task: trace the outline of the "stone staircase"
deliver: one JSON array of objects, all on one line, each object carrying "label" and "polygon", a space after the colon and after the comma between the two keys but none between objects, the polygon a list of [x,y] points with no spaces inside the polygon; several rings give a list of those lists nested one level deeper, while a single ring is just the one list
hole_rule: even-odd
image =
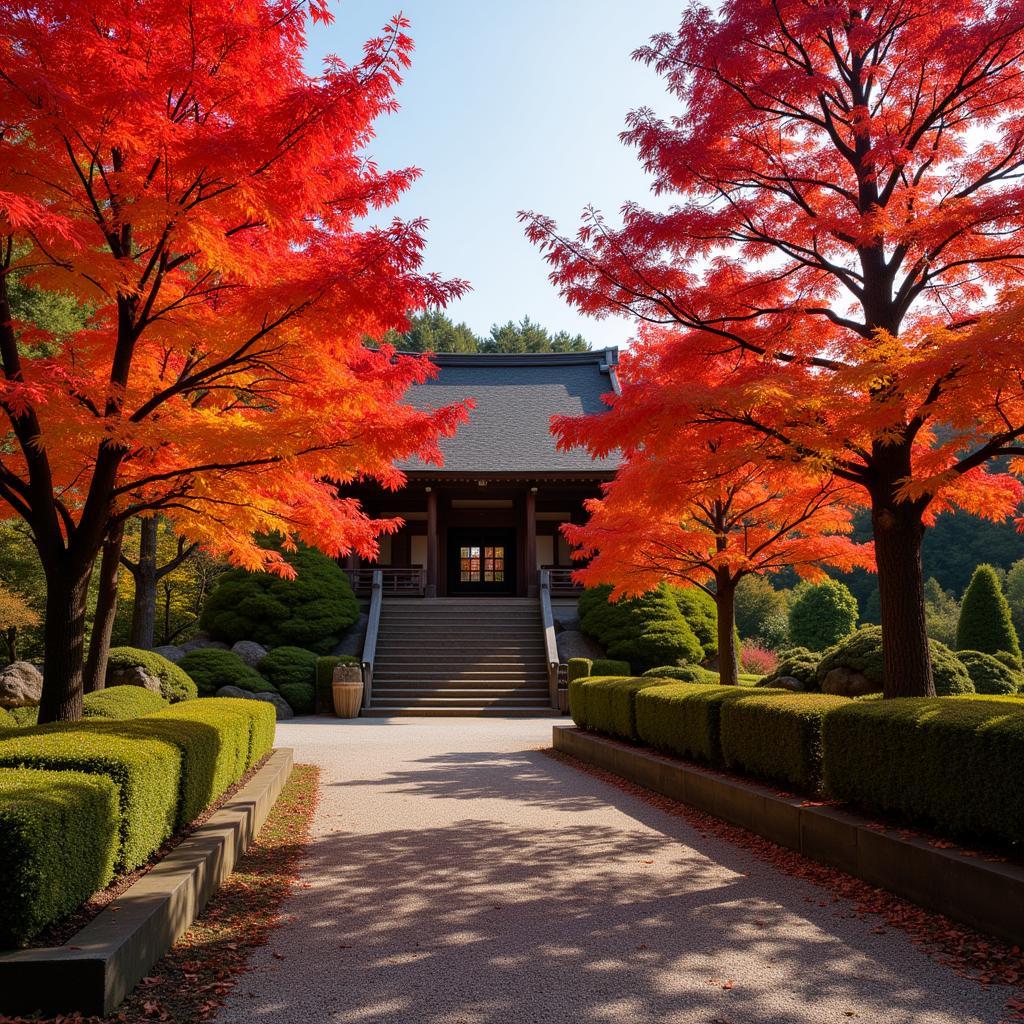
[{"label": "stone staircase", "polygon": [[382,605],[370,707],[361,713],[365,716],[416,715],[528,715],[551,714],[540,608],[538,599],[498,598],[474,599],[453,598],[425,599],[385,597]]}]

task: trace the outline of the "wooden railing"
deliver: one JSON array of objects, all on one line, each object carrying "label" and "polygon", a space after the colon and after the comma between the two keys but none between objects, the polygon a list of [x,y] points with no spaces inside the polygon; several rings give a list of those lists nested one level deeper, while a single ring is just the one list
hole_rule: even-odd
[{"label": "wooden railing", "polygon": [[355,593],[365,595],[371,592],[374,578],[377,573],[381,574],[383,592],[388,594],[423,597],[425,590],[425,572],[423,566],[416,565],[408,567],[366,567],[346,570]]},{"label": "wooden railing", "polygon": [[372,571],[371,584],[371,595],[368,620],[361,660],[364,686],[363,699],[363,708],[369,708],[372,700],[373,673],[383,596],[383,570],[377,569]]},{"label": "wooden railing", "polygon": [[573,568],[547,565],[542,567],[542,571],[548,572],[550,580],[550,588],[553,596],[578,596],[583,588],[572,580]]},{"label": "wooden railing", "polygon": [[552,708],[558,708],[558,695],[557,693],[559,658],[557,647],[554,620],[551,602],[551,584],[550,569],[542,568],[539,573],[539,593],[542,617],[542,624],[549,685],[549,697]]}]

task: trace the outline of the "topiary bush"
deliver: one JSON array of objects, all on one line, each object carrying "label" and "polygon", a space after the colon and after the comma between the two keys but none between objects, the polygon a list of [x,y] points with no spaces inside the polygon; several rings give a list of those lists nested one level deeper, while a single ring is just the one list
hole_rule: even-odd
[{"label": "topiary bush", "polygon": [[297,715],[313,714],[315,709],[315,683],[283,683],[279,689],[282,696]]},{"label": "topiary bush", "polygon": [[[882,635],[880,626],[864,626],[845,640],[826,651],[816,669],[816,679],[819,686],[833,668],[844,667],[861,673],[880,689],[884,688],[884,666],[882,652]],[[939,696],[952,696],[973,693],[974,688],[966,668],[957,658],[954,652],[937,641],[928,640],[936,691]]]},{"label": "topiary bush", "polygon": [[956,652],[956,657],[966,668],[973,684],[975,692],[980,694],[999,695],[1007,695],[1016,693],[1020,687],[1022,675],[994,656],[978,651],[963,650]]},{"label": "topiary bush", "polygon": [[1024,762],[1024,708],[1018,698],[990,696],[946,700],[935,698],[909,698],[897,700],[854,700],[826,715],[823,728],[824,778],[827,793],[875,813],[892,814],[977,841],[980,836],[1016,843],[1024,842],[1024,788],[1020,783],[1020,767]]},{"label": "topiary bush", "polygon": [[94,721],[52,724],[5,734],[0,740],[0,767],[26,767],[57,771],[77,771],[105,777],[113,781],[118,789],[120,822],[117,867],[129,870],[145,862],[172,832],[176,824],[181,776],[181,753],[173,743],[157,737],[128,736],[118,731],[134,723]]},{"label": "topiary bush", "polygon": [[575,722],[582,727],[595,730],[614,737],[634,742],[639,739],[636,726],[635,698],[638,692],[649,687],[665,685],[667,681],[650,678],[621,677],[595,677],[574,681],[570,690],[570,712],[573,706],[572,687],[577,689],[575,705],[586,723]]},{"label": "topiary bush", "polygon": [[0,876],[5,882],[0,888],[0,949],[23,944],[52,922],[58,920],[111,881],[119,845],[119,816],[118,789],[112,780],[102,775],[68,771],[51,771],[23,768],[0,768]]},{"label": "topiary bush", "polygon": [[593,659],[578,657],[576,658],[570,658],[567,664],[567,674],[568,682],[570,683],[577,679],[589,677],[592,673]]},{"label": "topiary bush", "polygon": [[358,617],[358,604],[346,574],[333,560],[313,549],[301,547],[296,552],[282,552],[284,558],[296,571],[296,579],[288,580],[266,573],[249,573],[238,568],[223,573],[201,612],[200,625],[212,638],[232,644],[240,640],[253,640],[267,647],[296,646],[322,654],[328,654]]},{"label": "topiary bush", "polygon": [[83,717],[113,720],[126,720],[138,718],[159,711],[168,706],[168,701],[161,696],[142,687],[130,685],[119,685],[86,694],[83,699]]},{"label": "topiary bush", "polygon": [[627,676],[631,675],[631,667],[629,662],[624,660],[610,659],[593,659],[591,666],[590,676]]},{"label": "topiary bush", "polygon": [[795,678],[809,688],[814,689],[818,684],[816,675],[820,656],[803,647],[796,647],[787,649],[780,653],[781,660],[775,669],[763,678],[760,685],[769,687],[774,680],[785,677]]},{"label": "topiary bush", "polygon": [[770,693],[759,691],[738,700],[725,702],[721,709],[720,734],[722,755],[725,765],[759,778],[789,786],[800,792],[817,794],[821,787],[822,765],[822,732],[825,715],[849,702],[851,698],[818,694]]},{"label": "topiary bush", "polygon": [[580,598],[578,607],[582,631],[602,645],[610,658],[626,660],[639,671],[661,664],[682,664],[698,662],[704,657],[704,648],[682,614],[669,588],[663,585],[643,597],[610,602],[611,586],[603,585],[585,589]]},{"label": "topiary bush", "polygon": [[6,708],[0,708],[0,730],[11,729],[15,729],[20,726],[17,720]]},{"label": "topiary bush", "polygon": [[14,719],[17,727],[22,728],[36,725],[38,720],[38,714],[39,710],[38,705],[27,705],[19,707],[8,709],[9,716]]},{"label": "topiary bush", "polygon": [[212,696],[220,687],[235,686],[254,693],[267,692],[276,692],[276,688],[255,669],[247,665],[236,653],[216,648],[201,648],[188,652],[178,666],[193,679],[201,695]]},{"label": "topiary bush", "polygon": [[284,685],[297,684],[314,684],[318,654],[299,647],[283,646],[270,651],[257,665],[257,670],[270,682],[279,689]]},{"label": "topiary bush", "polygon": [[1011,612],[995,570],[991,565],[983,564],[977,567],[963,597],[957,629],[956,646],[959,651],[976,651],[992,655],[1002,652],[1010,654],[1015,668],[1021,669],[1021,651],[1018,637],[1012,621]]},{"label": "topiary bush", "polygon": [[859,615],[857,600],[845,584],[833,579],[826,579],[817,583],[803,582],[796,587],[788,615],[789,637],[792,644],[816,651],[823,651],[839,642],[855,630]]},{"label": "topiary bush", "polygon": [[196,698],[198,694],[196,683],[180,666],[154,652],[131,647],[114,647],[109,650],[107,666],[108,677],[113,669],[139,667],[160,680],[161,694],[170,703]]},{"label": "topiary bush", "polygon": [[697,660],[709,660],[717,656],[718,649],[717,626],[718,617],[716,604],[713,597],[698,587],[668,587],[669,592],[673,598],[680,612],[703,647],[703,658]]}]

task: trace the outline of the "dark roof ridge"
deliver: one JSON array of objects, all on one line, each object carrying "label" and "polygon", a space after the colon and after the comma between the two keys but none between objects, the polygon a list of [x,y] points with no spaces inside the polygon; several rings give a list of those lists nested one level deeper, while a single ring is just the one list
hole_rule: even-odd
[{"label": "dark roof ridge", "polygon": [[[549,353],[433,353],[430,358],[439,366],[478,366],[486,364],[492,366],[539,366],[562,365],[582,365],[597,363],[602,372],[608,372],[610,368],[617,366],[619,351],[617,347],[607,347],[584,352]],[[395,354],[419,355],[423,353],[405,353],[399,352]]]}]

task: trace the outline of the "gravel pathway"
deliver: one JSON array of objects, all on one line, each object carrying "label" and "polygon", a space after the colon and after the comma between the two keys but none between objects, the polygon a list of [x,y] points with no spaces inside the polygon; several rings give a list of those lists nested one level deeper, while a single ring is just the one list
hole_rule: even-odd
[{"label": "gravel pathway", "polygon": [[340,1024],[654,1024],[828,1024],[858,1020],[875,1024],[996,1024],[1009,990],[983,988],[924,956],[899,930],[876,934],[877,920],[858,920],[818,890],[687,824],[540,752],[549,743],[552,720],[406,719],[389,720],[299,720],[279,726],[278,745],[295,747],[296,760],[323,766],[324,787],[302,885],[285,906],[286,919],[235,990],[220,1023],[336,1021]]}]

